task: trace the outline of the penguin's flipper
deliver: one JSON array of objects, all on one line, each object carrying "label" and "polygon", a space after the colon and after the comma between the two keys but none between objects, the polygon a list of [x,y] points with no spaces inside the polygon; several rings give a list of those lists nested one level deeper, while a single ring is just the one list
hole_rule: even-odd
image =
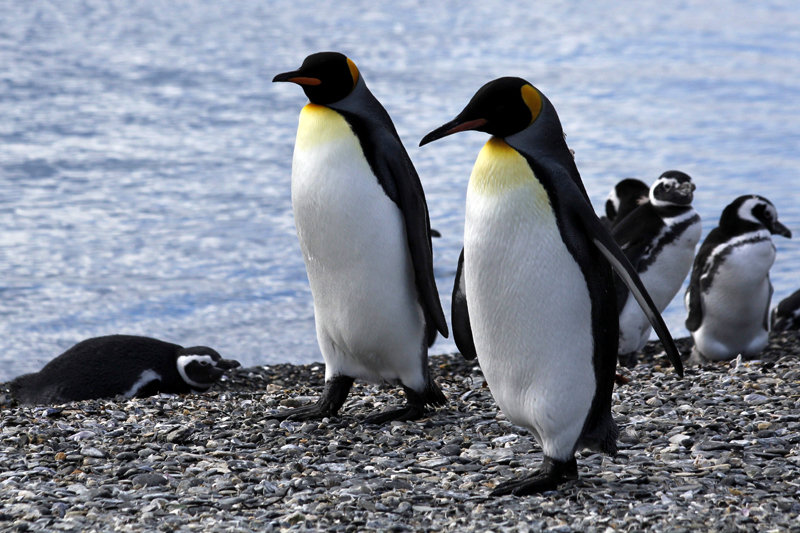
[{"label": "penguin's flipper", "polygon": [[135,393],[135,398],[144,398],[149,397],[155,395],[160,392],[162,383],[160,379],[157,378],[143,384]]},{"label": "penguin's flipper", "polygon": [[685,323],[686,328],[691,332],[697,331],[701,326],[703,319],[703,313],[701,297],[701,278],[704,265],[701,261],[701,257],[699,254],[695,259],[694,265],[691,273],[690,282],[685,295],[685,303],[688,313]]},{"label": "penguin's flipper", "polygon": [[[634,271],[639,272],[639,265],[649,245],[649,240],[642,237],[646,233],[633,230],[644,222],[646,210],[651,206],[637,208],[614,226],[609,229],[615,241],[633,266]],[[626,285],[619,276],[615,274],[615,288],[619,313],[621,313],[628,299],[629,291]]]},{"label": "penguin's flipper", "polygon": [[562,482],[578,479],[577,461],[574,457],[567,461],[559,461],[545,455],[541,467],[530,476],[519,480],[508,481],[497,486],[490,495],[494,497],[511,494],[521,496],[555,490]]},{"label": "penguin's flipper", "polygon": [[322,395],[316,403],[306,406],[282,411],[269,417],[278,420],[293,420],[300,421],[313,420],[336,416],[339,410],[344,403],[349,392],[354,382],[354,378],[347,376],[340,375],[334,377],[326,382]]},{"label": "penguin's flipper", "polygon": [[662,343],[668,357],[679,376],[683,377],[683,366],[680,354],[668,329],[637,273],[623,252],[614,240],[612,236],[595,215],[590,206],[586,205],[584,209],[578,210],[578,214],[584,222],[585,228],[591,240],[610,263],[636,299]]},{"label": "penguin's flipper", "polygon": [[774,288],[767,274],[767,280],[769,287],[769,296],[767,300],[764,318],[763,326],[766,331],[770,331],[770,325],[769,327],[770,319],[770,306],[773,294],[774,294]]},{"label": "penguin's flipper", "polygon": [[451,306],[451,317],[454,341],[462,356],[467,360],[474,360],[477,356],[470,324],[463,270],[464,254],[463,247],[458,260],[457,271],[452,295]]},{"label": "penguin's flipper", "polygon": [[407,240],[414,268],[417,287],[432,324],[446,338],[450,335],[439,297],[434,275],[430,224],[428,210],[421,182],[406,152],[398,140],[398,144],[401,151],[384,151],[394,154],[394,160],[388,165],[397,191],[398,205],[402,212],[405,223]]}]

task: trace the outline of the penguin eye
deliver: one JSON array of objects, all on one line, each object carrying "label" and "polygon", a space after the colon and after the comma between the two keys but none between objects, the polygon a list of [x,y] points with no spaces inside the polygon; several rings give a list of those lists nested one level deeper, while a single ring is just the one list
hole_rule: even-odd
[{"label": "penguin eye", "polygon": [[671,190],[672,186],[672,184],[670,183],[665,183],[664,186],[664,190],[667,191]]},{"label": "penguin eye", "polygon": [[200,364],[203,366],[208,366],[209,364],[209,362],[207,361],[200,361]]}]

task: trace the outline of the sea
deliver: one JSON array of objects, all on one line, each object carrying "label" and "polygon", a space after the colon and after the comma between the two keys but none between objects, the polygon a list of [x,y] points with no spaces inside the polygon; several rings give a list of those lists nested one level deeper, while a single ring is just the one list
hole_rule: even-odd
[{"label": "sea", "polygon": [[[716,224],[723,208],[741,194],[759,194],[771,199],[796,239],[774,238],[778,256],[771,273],[775,303],[800,287],[800,4],[795,0],[492,1],[347,0],[326,1],[222,0],[0,0],[0,382],[37,369],[77,342],[90,337],[119,333],[151,336],[186,346],[207,345],[247,366],[322,361],[315,334],[312,298],[295,231],[290,199],[291,161],[299,111],[307,101],[298,86],[270,83],[275,74],[297,68],[309,53],[338,50],[355,61],[368,85],[392,117],[425,187],[432,225],[443,235],[433,243],[436,280],[446,314],[462,241],[466,184],[486,135],[470,131],[418,149],[422,136],[455,116],[484,83],[501,76],[521,76],[537,86],[555,104],[594,207],[601,211],[610,188],[623,177],[637,177],[649,183],[670,168],[690,173],[697,185],[694,205],[703,218],[705,236]],[[675,338],[687,335],[681,291],[663,315]],[[455,352],[452,340],[438,339],[430,353]]]}]

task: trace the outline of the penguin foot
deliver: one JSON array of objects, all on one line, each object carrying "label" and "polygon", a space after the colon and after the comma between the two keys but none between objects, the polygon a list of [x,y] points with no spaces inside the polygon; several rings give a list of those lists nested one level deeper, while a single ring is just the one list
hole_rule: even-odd
[{"label": "penguin foot", "polygon": [[493,497],[511,494],[521,496],[555,490],[561,482],[578,479],[577,462],[574,457],[567,461],[561,461],[545,456],[542,465],[530,476],[523,479],[504,482],[497,486],[491,494]]},{"label": "penguin foot", "polygon": [[336,416],[344,403],[348,393],[354,382],[354,378],[340,375],[334,377],[327,381],[321,397],[316,403],[311,405],[292,409],[288,409],[271,416],[271,418],[279,420],[290,420],[303,421],[319,419]]},{"label": "penguin foot", "polygon": [[376,414],[366,418],[364,422],[368,424],[383,424],[392,421],[410,421],[417,420],[423,417],[426,411],[422,405],[413,405],[409,404],[401,408],[387,411]]},{"label": "penguin foot", "polygon": [[618,359],[620,366],[628,368],[635,368],[638,362],[637,352],[636,351],[625,354],[618,354]]}]

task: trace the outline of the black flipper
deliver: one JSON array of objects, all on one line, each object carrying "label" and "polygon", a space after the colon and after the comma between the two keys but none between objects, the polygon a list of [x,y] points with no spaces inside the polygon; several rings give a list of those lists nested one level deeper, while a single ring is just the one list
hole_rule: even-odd
[{"label": "black flipper", "polygon": [[[368,163],[388,197],[400,208],[405,222],[407,241],[414,267],[416,284],[421,302],[426,314],[429,329],[436,329],[446,338],[449,334],[436,286],[433,267],[430,221],[423,188],[418,175],[387,112],[366,86],[363,77],[359,77],[356,87],[349,97],[327,106],[342,114],[358,138]],[[434,331],[429,331],[428,340],[430,344],[435,336]]]},{"label": "black flipper", "polygon": [[493,497],[511,494],[521,496],[556,490],[558,485],[566,481],[578,479],[577,461],[574,457],[567,461],[559,461],[545,455],[541,467],[530,476],[519,480],[507,481],[497,486],[491,493]]},{"label": "black flipper", "polygon": [[458,260],[457,271],[454,284],[451,303],[451,317],[454,341],[462,356],[467,360],[474,360],[477,356],[470,323],[465,284],[463,277],[464,248],[463,247]]},{"label": "black flipper", "polygon": [[281,420],[296,420],[301,421],[319,419],[336,416],[344,403],[349,392],[354,382],[354,378],[346,376],[336,376],[325,383],[325,387],[322,395],[317,402],[311,405],[298,408],[290,409],[285,410],[274,415],[270,415],[270,418]]}]

